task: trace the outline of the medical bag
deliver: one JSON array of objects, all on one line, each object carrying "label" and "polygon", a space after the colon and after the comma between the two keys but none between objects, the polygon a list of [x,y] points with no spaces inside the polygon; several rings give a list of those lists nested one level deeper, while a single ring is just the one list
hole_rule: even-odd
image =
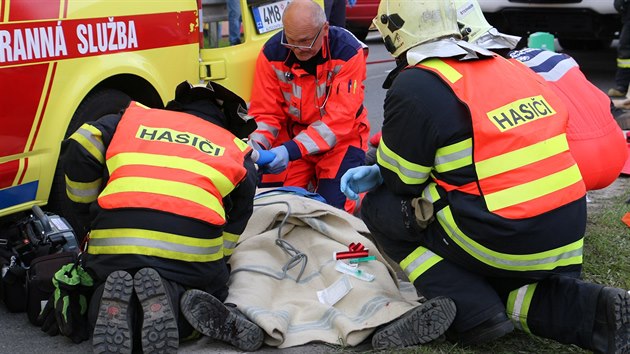
[{"label": "medical bag", "polygon": [[0,235],[0,260],[2,268],[0,283],[0,298],[10,312],[27,312],[30,320],[34,323],[42,304],[49,298],[53,291],[52,278],[56,272],[64,265],[76,261],[79,249],[74,231],[67,221],[60,216],[44,212],[37,206],[33,206],[31,214],[15,223]]}]

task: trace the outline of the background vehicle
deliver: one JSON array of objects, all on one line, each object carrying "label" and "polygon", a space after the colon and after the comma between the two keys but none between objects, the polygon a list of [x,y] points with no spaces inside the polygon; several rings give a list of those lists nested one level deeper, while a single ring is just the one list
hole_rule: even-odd
[{"label": "background vehicle", "polygon": [[612,0],[477,0],[489,23],[496,27],[499,31],[509,34],[525,37],[534,32],[548,32],[554,34],[564,49],[596,49],[609,46],[621,27],[620,17],[614,8]]},{"label": "background vehicle", "polygon": [[241,1],[242,15],[243,43],[232,47],[204,48],[203,28],[225,18],[225,4],[203,0],[152,1],[142,0],[111,1],[103,0],[2,0],[0,16],[0,113],[0,217],[12,216],[33,206],[48,204],[47,209],[63,216],[75,227],[76,222],[65,193],[64,177],[57,163],[61,141],[84,123],[109,113],[116,113],[132,99],[152,107],[162,107],[173,95],[176,84],[186,80],[194,84],[213,80],[231,89],[248,101],[252,85],[256,57],[263,44],[281,25],[281,15],[287,0]]},{"label": "background vehicle", "polygon": [[380,0],[357,0],[356,4],[353,6],[346,5],[346,28],[356,36],[360,40],[364,42],[372,24],[372,19],[376,16]]},{"label": "background vehicle", "polygon": [[[620,18],[613,6],[613,1],[603,0],[477,0],[489,23],[502,32],[523,37],[525,42],[530,33],[541,32],[549,32],[559,39],[560,45],[565,49],[597,49],[609,46],[614,38],[618,37],[618,32],[621,28]],[[361,40],[365,40],[373,19],[377,13],[379,0],[358,0],[354,7],[346,6],[346,28]]]}]

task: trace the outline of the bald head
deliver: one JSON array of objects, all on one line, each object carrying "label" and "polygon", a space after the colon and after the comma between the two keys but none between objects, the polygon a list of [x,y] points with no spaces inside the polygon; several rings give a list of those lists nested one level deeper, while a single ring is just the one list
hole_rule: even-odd
[{"label": "bald head", "polygon": [[326,17],[323,8],[315,2],[311,0],[292,0],[287,6],[283,15],[283,26],[290,31],[294,29],[298,30],[306,27],[306,29],[319,28],[326,22]]},{"label": "bald head", "polygon": [[290,48],[299,61],[305,61],[315,56],[321,49],[328,34],[329,26],[326,20],[325,14],[321,6],[311,0],[292,0],[283,13],[283,31],[282,38],[287,41],[286,46]]}]

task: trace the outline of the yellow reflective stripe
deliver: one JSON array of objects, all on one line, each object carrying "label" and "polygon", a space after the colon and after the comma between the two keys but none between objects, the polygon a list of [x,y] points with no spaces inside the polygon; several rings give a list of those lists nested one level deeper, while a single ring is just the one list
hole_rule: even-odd
[{"label": "yellow reflective stripe", "polygon": [[78,142],[82,146],[93,156],[102,164],[105,160],[105,148],[102,139],[102,133],[96,128],[86,123],[81,126],[76,132],[72,134],[69,138]]},{"label": "yellow reflective stripe", "polygon": [[512,321],[516,327],[528,333],[531,333],[527,323],[528,314],[533,296],[537,286],[537,283],[526,285],[509,293],[506,309],[508,316],[510,316]]},{"label": "yellow reflective stripe", "polygon": [[496,252],[480,244],[469,237],[457,227],[449,205],[437,213],[437,219],[449,238],[466,252],[481,262],[495,268],[516,271],[545,270],[551,270],[557,267],[578,264],[582,264],[582,256],[583,238],[564,246],[542,252],[530,254],[511,254]]},{"label": "yellow reflective stripe", "polygon": [[378,164],[388,169],[397,174],[401,181],[407,184],[423,184],[428,178],[432,167],[428,167],[410,162],[401,157],[388,148],[382,139],[378,146],[377,157]]},{"label": "yellow reflective stripe", "polygon": [[630,59],[627,59],[617,58],[617,67],[620,68],[630,68]]},{"label": "yellow reflective stripe", "polygon": [[161,167],[178,169],[186,171],[210,178],[222,196],[228,195],[235,187],[231,180],[219,171],[214,168],[195,159],[174,156],[150,154],[146,153],[130,153],[120,153],[108,159],[107,163],[110,174],[119,168],[125,165],[141,165]]},{"label": "yellow reflective stripe", "polygon": [[505,189],[494,193],[486,194],[484,196],[487,206],[490,211],[494,211],[529,201],[539,197],[544,196],[567,187],[582,180],[582,176],[576,163],[568,168],[536,180]]},{"label": "yellow reflective stripe", "polygon": [[569,149],[568,142],[564,133],[547,140],[516,150],[494,157],[481,161],[475,162],[478,177],[481,179],[500,174],[550,157],[561,153]]},{"label": "yellow reflective stripe", "polygon": [[250,146],[242,140],[238,138],[234,138],[233,140],[235,145],[238,147],[241,152],[244,152]]},{"label": "yellow reflective stripe", "polygon": [[435,170],[441,173],[457,169],[472,164],[472,137],[451,145],[440,148],[436,151],[436,156],[434,166]]},{"label": "yellow reflective stripe", "polygon": [[153,256],[162,258],[193,262],[207,262],[216,261],[222,259],[223,257],[222,251],[218,253],[203,255],[196,255],[169,250],[160,249],[144,246],[100,246],[90,245],[88,253],[93,254],[138,254],[148,256]]},{"label": "yellow reflective stripe", "polygon": [[99,229],[91,231],[88,250],[89,254],[139,254],[186,261],[205,262],[217,260],[223,258],[223,241],[221,237],[210,239],[204,239],[168,233],[150,230],[122,228],[124,229]]},{"label": "yellow reflective stripe", "polygon": [[76,182],[69,179],[67,175],[65,176],[66,188],[66,192],[69,199],[75,202],[80,203],[90,203],[96,200],[100,191],[102,183],[102,178],[98,178],[98,179],[92,182]]},{"label": "yellow reflective stripe", "polygon": [[406,273],[411,283],[412,283],[420,276],[434,265],[443,259],[443,258],[437,255],[426,248],[419,246],[409,255],[400,262],[401,269]]},{"label": "yellow reflective stripe", "polygon": [[420,64],[425,66],[430,67],[440,72],[446,79],[452,83],[457,82],[463,75],[452,67],[441,60],[436,58],[432,58],[422,62]]},{"label": "yellow reflective stripe", "polygon": [[146,109],[151,109],[151,108],[139,102],[135,101],[134,102],[135,106]]},{"label": "yellow reflective stripe", "polygon": [[100,197],[107,196],[116,193],[130,192],[137,193],[143,192],[170,196],[190,201],[211,209],[216,212],[224,219],[225,215],[224,210],[220,202],[215,196],[203,189],[186,183],[149,178],[137,177],[123,177],[112,180],[101,194]]},{"label": "yellow reflective stripe", "polygon": [[240,235],[230,233],[226,232],[223,232],[223,251],[225,256],[231,256],[235,248],[236,247],[240,237]]},{"label": "yellow reflective stripe", "polygon": [[437,190],[437,184],[434,182],[430,182],[425,188],[423,191],[422,196],[429,201],[433,203],[434,203],[440,199],[440,196]]}]

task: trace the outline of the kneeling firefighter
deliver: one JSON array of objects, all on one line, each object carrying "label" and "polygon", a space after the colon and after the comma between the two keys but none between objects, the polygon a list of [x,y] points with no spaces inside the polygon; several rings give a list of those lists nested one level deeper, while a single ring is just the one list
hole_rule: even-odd
[{"label": "kneeling firefighter", "polygon": [[341,188],[348,197],[357,200],[359,193],[366,192],[361,209],[361,217],[379,246],[399,265],[419,292],[428,299],[440,296],[454,300],[457,315],[444,337],[463,346],[487,343],[518,329],[534,335],[576,345],[598,353],[628,353],[630,349],[630,294],[627,290],[581,280],[586,219],[586,187],[567,140],[569,112],[565,103],[539,75],[521,64],[501,57],[480,46],[462,40],[462,32],[457,23],[458,16],[475,8],[472,0],[455,7],[453,1],[383,0],[373,21],[398,65],[386,79],[389,85],[384,106],[382,137],[376,153],[376,165],[352,168],[341,177]]},{"label": "kneeling firefighter", "polygon": [[[143,352],[176,352],[180,341],[194,333],[191,323],[207,323],[199,332],[230,343],[242,350],[254,350],[262,345],[263,331],[235,309],[222,305],[228,294],[229,269],[227,262],[252,213],[256,181],[256,171],[250,147],[243,141],[255,128],[254,120],[245,121],[246,105],[241,98],[218,84],[212,83],[202,87],[183,82],[177,86],[174,99],[163,109],[151,109],[133,101],[120,114],[110,114],[83,125],[62,144],[62,157],[69,198],[84,210],[89,210],[91,221],[87,250],[84,256],[84,269],[94,280],[94,291],[86,314],[93,329],[93,348],[95,353],[111,352],[130,353],[141,345]],[[205,312],[180,313],[180,299],[184,292],[192,288],[207,291],[209,298]]]}]

